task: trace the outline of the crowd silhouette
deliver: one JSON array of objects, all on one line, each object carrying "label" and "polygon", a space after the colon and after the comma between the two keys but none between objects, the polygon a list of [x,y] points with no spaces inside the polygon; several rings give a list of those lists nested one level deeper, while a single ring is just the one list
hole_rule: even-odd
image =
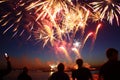
[{"label": "crowd silhouette", "polygon": [[[119,53],[117,49],[113,48],[108,48],[105,53],[106,57],[108,60],[101,66],[100,67],[98,75],[98,79],[96,80],[120,80],[120,61],[118,59],[118,55]],[[65,71],[65,65],[63,63],[59,63],[57,66],[57,71],[52,74],[48,79],[49,80],[94,80],[93,77],[93,76],[91,72],[88,68],[83,67],[83,61],[84,63],[83,59],[79,58],[77,60],[76,58],[76,63],[78,67],[77,69],[72,70],[71,74],[71,78],[70,79],[70,75],[68,75]],[[9,59],[9,56],[5,56],[5,58],[7,66],[5,70],[0,70],[0,80],[4,80],[4,77],[8,75],[12,70],[11,63]],[[29,71],[27,67],[23,67],[22,72],[18,75],[16,80],[32,80],[32,77],[28,74],[28,70]]]}]

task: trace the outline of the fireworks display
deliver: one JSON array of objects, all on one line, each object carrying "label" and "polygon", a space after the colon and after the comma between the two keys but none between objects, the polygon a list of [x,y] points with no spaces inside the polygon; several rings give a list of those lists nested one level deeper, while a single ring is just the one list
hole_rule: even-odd
[{"label": "fireworks display", "polygon": [[[76,56],[81,58],[81,54],[80,53],[85,44],[87,40],[90,36],[93,36],[94,42],[95,40],[98,32],[101,25],[101,24],[98,23],[98,25],[96,29],[96,31],[90,32],[88,32],[87,36],[85,35],[86,31],[86,26],[90,26],[86,23],[90,20],[95,21],[101,21],[102,23],[103,19],[106,19],[111,24],[113,23],[113,19],[116,19],[117,24],[119,25],[120,5],[120,4],[114,1],[110,0],[104,0],[96,2],[87,3],[83,2],[76,2],[76,4],[70,0],[24,0],[1,0],[0,3],[0,27],[5,28],[5,29],[3,32],[3,34],[7,33],[7,31],[12,29],[13,34],[12,38],[13,37],[17,35],[21,36],[26,34],[24,33],[27,32],[29,33],[27,40],[33,38],[37,41],[35,42],[43,41],[43,47],[47,45],[49,42],[54,49],[56,54],[60,52],[64,54],[70,62],[71,59],[69,54],[73,52],[77,55]],[[78,35],[77,32],[80,32],[80,37],[78,37],[78,41],[75,40],[76,35]],[[108,16],[107,18],[104,16]],[[80,43],[75,43],[78,42]]]},{"label": "fireworks display", "polygon": [[25,10],[26,6],[30,3],[28,2],[26,2],[22,0],[11,0],[13,1],[9,0],[2,0],[0,3],[0,23],[1,27],[5,29],[3,32],[3,34],[7,33],[8,31],[12,29],[13,34],[12,37],[12,38],[17,35],[22,36],[26,32],[30,33],[27,38],[28,40],[31,36],[31,34],[34,24],[34,18],[32,17],[35,17],[31,15],[31,12],[27,12],[29,11]]},{"label": "fireworks display", "polygon": [[120,22],[119,20],[120,18],[120,3],[116,0],[99,0],[98,2],[94,2],[90,3],[93,7],[95,13],[96,12],[100,13],[100,18],[101,20],[106,19],[108,21],[109,21],[110,24],[113,24],[113,21],[115,18],[118,26]]}]

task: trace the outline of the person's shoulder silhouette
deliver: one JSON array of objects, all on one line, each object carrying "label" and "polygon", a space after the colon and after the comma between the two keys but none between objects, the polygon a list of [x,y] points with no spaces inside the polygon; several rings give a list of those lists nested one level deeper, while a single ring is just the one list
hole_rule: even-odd
[{"label": "person's shoulder silhouette", "polygon": [[84,67],[83,66],[83,60],[81,59],[77,59],[76,62],[77,66],[78,64],[78,69],[72,71],[72,79],[75,80],[75,79],[80,80],[93,80],[92,74],[91,73],[89,69]]},{"label": "person's shoulder silhouette", "polygon": [[54,72],[50,77],[49,80],[70,80],[68,74],[64,72],[64,64],[63,63],[59,63],[57,67],[58,71]]},{"label": "person's shoulder silhouette", "polygon": [[0,70],[0,80],[3,80],[3,77],[9,74],[12,70],[11,63],[9,59],[9,56],[5,56],[5,58],[7,62],[7,68],[4,70]]},{"label": "person's shoulder silhouette", "polygon": [[28,68],[26,67],[24,67],[22,73],[21,72],[17,78],[17,80],[32,80],[31,76],[29,75],[28,74]]},{"label": "person's shoulder silhouette", "polygon": [[101,67],[99,71],[99,80],[103,78],[103,80],[120,80],[120,61],[118,61],[118,52],[119,54],[118,50],[117,50],[114,48],[108,48],[106,51],[106,56],[108,60],[108,61],[104,63]]}]

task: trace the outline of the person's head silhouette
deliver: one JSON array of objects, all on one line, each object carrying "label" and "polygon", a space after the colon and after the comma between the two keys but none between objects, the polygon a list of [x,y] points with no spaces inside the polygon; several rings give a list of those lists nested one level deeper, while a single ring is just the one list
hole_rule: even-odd
[{"label": "person's head silhouette", "polygon": [[106,51],[106,55],[109,60],[118,60],[118,50],[117,50],[114,48],[108,48]]},{"label": "person's head silhouette", "polygon": [[57,67],[58,71],[64,71],[64,64],[63,63],[59,63]]},{"label": "person's head silhouette", "polygon": [[78,67],[82,67],[83,63],[83,60],[79,58],[79,59],[76,60],[76,65],[77,63]]},{"label": "person's head silhouette", "polygon": [[28,73],[28,68],[27,67],[23,67],[23,71],[24,73]]}]

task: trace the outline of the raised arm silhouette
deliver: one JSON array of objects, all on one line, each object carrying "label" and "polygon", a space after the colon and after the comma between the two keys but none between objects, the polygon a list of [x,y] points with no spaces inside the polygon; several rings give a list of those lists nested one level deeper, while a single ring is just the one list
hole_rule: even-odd
[{"label": "raised arm silhouette", "polygon": [[4,69],[0,70],[0,80],[3,80],[4,77],[9,74],[12,70],[11,63],[9,59],[9,56],[5,56],[5,58],[7,62],[7,68],[3,70]]}]

